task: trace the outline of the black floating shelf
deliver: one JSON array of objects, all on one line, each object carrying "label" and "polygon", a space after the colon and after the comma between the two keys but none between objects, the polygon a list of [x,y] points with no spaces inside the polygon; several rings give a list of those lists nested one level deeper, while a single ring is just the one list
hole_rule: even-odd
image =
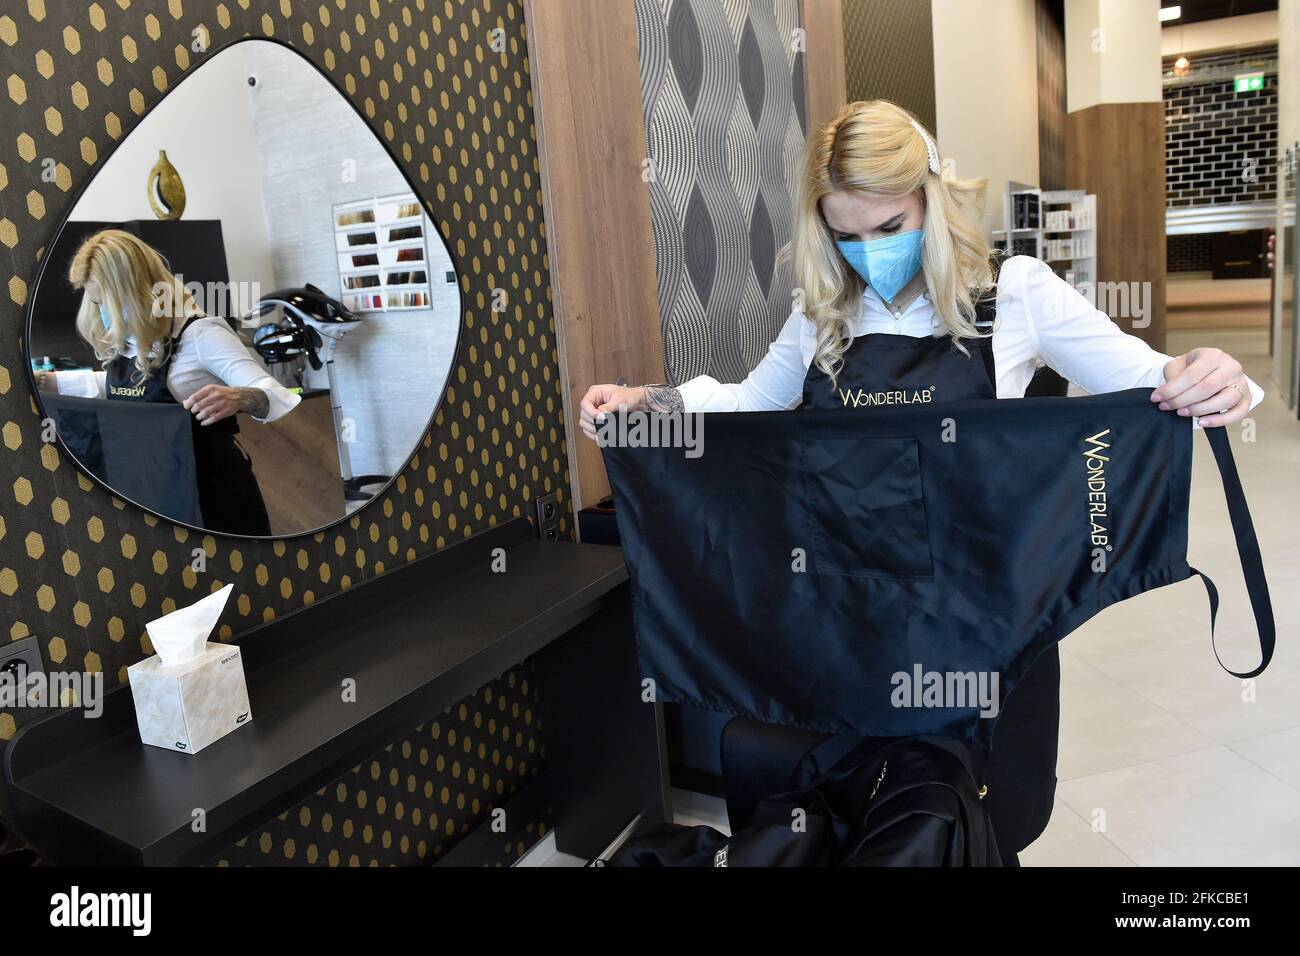
[{"label": "black floating shelf", "polygon": [[[204,863],[225,847],[602,610],[627,575],[620,548],[536,540],[526,519],[517,519],[245,632],[240,638],[254,721],[193,756],[146,746],[139,741],[129,687],[107,693],[101,718],[88,720],[78,711],[59,712],[22,728],[6,749],[5,772],[19,829],[60,864],[164,865]],[[341,686],[349,678],[356,682],[356,702],[344,703]],[[206,831],[194,833],[195,810],[205,811]],[[493,571],[493,558],[504,552],[505,571]]]}]

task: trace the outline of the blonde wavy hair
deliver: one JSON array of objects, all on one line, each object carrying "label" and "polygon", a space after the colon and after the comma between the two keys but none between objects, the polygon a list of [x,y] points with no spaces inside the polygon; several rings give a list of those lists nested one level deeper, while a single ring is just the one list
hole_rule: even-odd
[{"label": "blonde wavy hair", "polygon": [[964,353],[963,339],[983,336],[975,327],[976,303],[990,295],[994,284],[989,246],[981,225],[986,178],[963,180],[953,177],[941,162],[939,175],[930,170],[929,150],[914,116],[890,101],[878,100],[849,103],[808,138],[803,157],[801,192],[795,196],[792,238],[785,252],[804,300],[804,312],[817,329],[814,364],[835,382],[852,335],[851,324],[859,312],[865,284],[840,253],[819,206],[821,198],[833,192],[849,190],[892,200],[920,190],[924,199],[924,229],[922,268],[930,297],[946,331]]},{"label": "blonde wavy hair", "polygon": [[128,232],[107,228],[87,238],[73,256],[67,277],[74,288],[82,291],[92,278],[98,283],[101,301],[109,313],[109,328],[103,326],[98,305],[84,294],[75,322],[79,334],[92,347],[97,358],[105,367],[125,351],[128,339],[133,341],[136,353],[132,378],[135,385],[149,378],[167,361],[176,318],[202,313],[159,252]]}]

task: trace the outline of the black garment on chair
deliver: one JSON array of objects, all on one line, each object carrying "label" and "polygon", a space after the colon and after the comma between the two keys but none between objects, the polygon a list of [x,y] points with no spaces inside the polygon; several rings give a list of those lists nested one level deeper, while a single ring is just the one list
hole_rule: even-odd
[{"label": "black garment on chair", "polygon": [[177,404],[130,403],[42,393],[42,404],[54,422],[60,438],[81,465],[120,496],[166,517],[200,527],[203,521],[197,491],[195,461],[190,414]]},{"label": "black garment on chair", "polygon": [[997,866],[1002,861],[976,778],[977,762],[969,748],[945,738],[906,738],[879,749],[868,743],[860,744],[824,773],[809,765],[804,772],[816,774],[796,790],[763,798],[755,808],[751,821],[728,837],[709,827],[667,827],[633,837],[612,856],[607,866]]},{"label": "black garment on chair", "polygon": [[[1046,827],[1053,809],[1060,702],[1059,697],[1060,659],[1054,648],[1042,654],[1006,701],[982,778],[989,790],[984,802],[1003,854],[1004,865],[1011,865],[1016,853],[1034,841]],[[749,826],[756,808],[766,796],[797,788],[799,780],[813,776],[851,750],[881,749],[894,742],[892,738],[862,738],[851,735],[834,735],[760,722],[744,717],[732,717],[724,726],[718,743],[729,823],[737,829]]]}]

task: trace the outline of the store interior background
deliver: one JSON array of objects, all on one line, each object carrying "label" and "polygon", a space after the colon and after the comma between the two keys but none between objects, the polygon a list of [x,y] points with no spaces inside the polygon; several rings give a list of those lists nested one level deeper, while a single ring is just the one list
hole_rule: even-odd
[{"label": "store interior background", "polygon": [[[1300,568],[1292,494],[1300,443],[1293,393],[1294,271],[1268,266],[1268,237],[1276,234],[1278,265],[1296,254],[1281,241],[1294,235],[1295,196],[1286,194],[1285,150],[1300,136],[1300,5],[1290,0],[1160,0],[1168,19],[1154,26],[1153,3],[1076,2],[970,3],[934,2],[937,131],[945,154],[990,177],[990,192],[1007,179],[1053,188],[1083,188],[1097,194],[1099,279],[1150,282],[1161,302],[1148,329],[1131,329],[1171,355],[1199,346],[1219,346],[1240,359],[1269,395],[1235,445],[1268,564],[1278,626],[1278,656],[1248,704],[1240,682],[1223,677],[1209,652],[1204,596],[1185,584],[1112,607],[1062,644],[1062,722],[1057,805],[1048,832],[1021,857],[1025,865],[1294,865],[1300,861],[1300,720],[1295,577]],[[1248,661],[1250,625],[1219,489],[1205,446],[1196,447],[1190,556],[1235,592],[1220,630],[1226,660]],[[1035,69],[1016,51],[1037,49],[1037,101],[1017,92],[1033,87]],[[1263,74],[1251,88],[1238,93],[1237,76]],[[1107,50],[1093,53],[1097,23],[1106,32]],[[1120,116],[1118,131],[1106,133],[1107,112]]]},{"label": "store interior background", "polygon": [[[789,280],[774,260],[789,230],[788,192],[799,139],[847,99],[893,98],[928,123],[959,174],[989,178],[988,230],[1005,229],[1001,197],[1007,181],[1096,194],[1099,279],[1150,284],[1150,323],[1133,331],[1172,355],[1199,344],[1226,348],[1270,394],[1253,416],[1258,440],[1235,443],[1273,587],[1280,650],[1249,705],[1210,654],[1206,597],[1193,581],[1112,607],[1063,645],[1063,718],[1057,811],[1045,836],[1021,857],[1026,865],[1251,865],[1300,863],[1300,620],[1300,560],[1291,477],[1300,459],[1300,424],[1282,397],[1295,304],[1278,268],[1269,281],[1263,244],[1275,231],[1280,263],[1295,207],[1284,203],[1283,151],[1300,136],[1300,0],[1189,0],[1162,25],[1156,0],[454,0],[445,4],[239,0],[212,7],[187,0],[118,0],[85,5],[26,0],[0,16],[0,63],[9,140],[0,165],[0,239],[5,249],[0,315],[18,330],[40,254],[76,195],[120,139],[199,59],[184,53],[198,25],[211,30],[215,47],[247,34],[289,41],[353,99],[429,204],[463,277],[464,328],[477,345],[456,355],[450,399],[398,481],[365,511],[327,532],[291,541],[241,541],[192,534],[118,502],[41,441],[16,333],[0,342],[1,592],[9,641],[39,635],[46,663],[104,671],[111,686],[149,652],[143,622],[196,596],[178,573],[198,545],[245,598],[221,639],[529,511],[534,496],[558,492],[564,535],[576,533],[574,513],[609,494],[597,450],[571,427],[580,394],[594,381],[675,382],[706,371],[733,378],[758,361],[786,315]],[[547,691],[526,666],[503,675],[229,847],[214,863],[236,865],[419,865],[440,859],[547,765],[547,729],[532,718]],[[1230,667],[1250,664],[1252,627],[1219,485],[1206,448],[1197,446],[1191,557],[1221,584],[1220,649]],[[718,760],[705,738],[677,728],[678,820],[726,824],[708,779]],[[520,358],[507,383],[527,400],[515,447],[477,446],[470,422],[495,414],[480,386],[501,376],[490,355],[504,348]],[[511,826],[499,863],[573,864],[552,850],[546,815]],[[441,188],[453,175],[468,207],[520,226],[520,238],[477,258],[463,250],[482,241]],[[506,701],[519,741],[503,771],[465,745]],[[489,113],[507,130],[491,182],[482,182],[465,118]],[[524,304],[503,320],[484,306],[499,283],[519,290]],[[1261,90],[1231,93],[1237,73],[1263,73]],[[489,483],[446,463],[482,456]],[[0,710],[0,744],[29,717]],[[395,62],[416,64],[414,82],[387,84]],[[31,860],[12,832],[0,844],[17,864]],[[505,29],[506,51],[488,49],[491,28]],[[805,33],[805,53],[789,48],[794,27]],[[642,178],[649,157],[659,171],[658,187]]]}]

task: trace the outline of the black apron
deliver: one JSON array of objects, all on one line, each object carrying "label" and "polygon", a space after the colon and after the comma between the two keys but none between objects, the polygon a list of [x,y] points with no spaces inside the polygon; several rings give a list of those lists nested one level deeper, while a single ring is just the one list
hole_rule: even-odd
[{"label": "black apron", "polygon": [[[992,338],[963,339],[967,354],[957,350],[950,335],[918,337],[880,332],[857,336],[848,347],[835,387],[817,365],[811,365],[804,384],[801,410],[837,410],[868,415],[876,408],[997,398]],[[1055,794],[1060,707],[1060,669],[1058,648],[1054,645],[1044,651],[1005,703],[983,778],[988,786],[988,808],[1000,848],[1007,853],[1018,852],[1039,836],[1050,818]],[[995,318],[994,299],[990,297],[977,304],[976,328],[991,333]],[[748,793],[743,799],[753,803],[758,795]]]},{"label": "black apron", "polygon": [[[210,531],[255,536],[267,536],[271,533],[268,513],[249,458],[235,439],[239,429],[235,415],[205,426],[191,415],[195,471],[203,528]],[[136,370],[133,357],[119,356],[106,367],[106,395],[109,400],[176,404],[166,384],[167,373],[188,327],[201,316],[194,316],[187,321],[178,334],[169,341],[167,355],[161,366],[140,383],[133,380]]]},{"label": "black apron", "polygon": [[[1200,576],[1210,599],[1211,640],[1219,601],[1212,582],[1189,564],[1187,553],[1193,435],[1190,419],[1157,409],[1148,387],[1085,397],[994,401],[987,342],[969,341],[969,358],[946,339],[867,336],[850,349],[847,368],[833,391],[818,371],[809,372],[805,411],[683,415],[611,414],[598,428],[632,588],[641,676],[651,681],[656,698],[822,735],[828,748],[848,737],[879,739],[924,734],[958,738],[998,765],[978,767],[997,810],[993,825],[1004,852],[1014,852],[1036,836],[1050,809],[1058,707],[1055,645],[1107,606],[1146,591]],[[1254,669],[1229,673],[1244,680],[1263,672],[1275,647],[1275,629],[1260,551],[1225,429],[1203,431],[1215,455],[1255,620],[1261,657]],[[727,726],[722,757],[729,790],[732,775]],[[1031,680],[1046,683],[1042,696],[1024,689]],[[956,399],[964,387],[980,397]]]}]

